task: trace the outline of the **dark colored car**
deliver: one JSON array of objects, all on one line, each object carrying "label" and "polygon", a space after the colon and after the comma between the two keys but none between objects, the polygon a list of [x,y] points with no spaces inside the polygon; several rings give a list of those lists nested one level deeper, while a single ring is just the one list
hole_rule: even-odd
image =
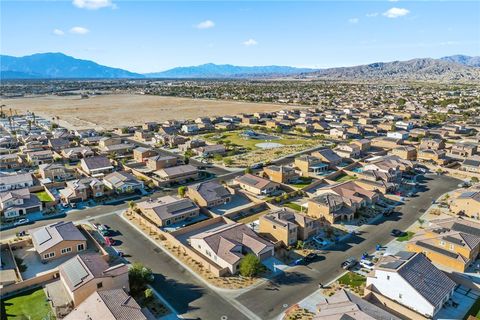
[{"label": "dark colored car", "polygon": [[393,229],[390,234],[395,237],[400,237],[405,235],[406,233],[402,231],[397,229]]},{"label": "dark colored car", "polygon": [[309,253],[308,255],[304,257],[304,261],[307,263],[308,263],[312,262],[316,260],[318,256],[316,253]]}]

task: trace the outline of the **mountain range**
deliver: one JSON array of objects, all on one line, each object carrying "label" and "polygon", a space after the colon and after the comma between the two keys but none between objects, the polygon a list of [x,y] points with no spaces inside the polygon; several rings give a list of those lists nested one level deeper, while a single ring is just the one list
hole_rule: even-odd
[{"label": "mountain range", "polygon": [[179,67],[160,72],[143,74],[131,72],[126,70],[104,66],[88,60],[77,59],[61,53],[40,53],[22,57],[0,55],[0,79],[51,79],[72,78],[82,79],[159,78],[168,78],[172,79],[189,78],[287,78],[329,79],[348,80],[372,80],[376,79],[401,80],[430,80],[453,81],[480,81],[480,57],[473,57],[461,55],[448,56],[439,59],[423,58],[405,61],[379,62],[360,66],[320,69],[298,68],[286,66],[249,66],[219,65],[210,63],[197,66]]}]

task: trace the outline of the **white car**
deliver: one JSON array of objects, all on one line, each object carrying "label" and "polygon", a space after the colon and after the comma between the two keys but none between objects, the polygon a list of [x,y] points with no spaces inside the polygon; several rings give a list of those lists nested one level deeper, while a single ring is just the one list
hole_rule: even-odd
[{"label": "white car", "polygon": [[29,219],[25,218],[21,218],[23,219],[20,219],[14,222],[14,226],[18,226],[22,225],[27,224],[30,222]]},{"label": "white car", "polygon": [[360,262],[360,266],[369,270],[373,270],[374,268],[374,263],[371,261],[367,259],[362,259]]}]

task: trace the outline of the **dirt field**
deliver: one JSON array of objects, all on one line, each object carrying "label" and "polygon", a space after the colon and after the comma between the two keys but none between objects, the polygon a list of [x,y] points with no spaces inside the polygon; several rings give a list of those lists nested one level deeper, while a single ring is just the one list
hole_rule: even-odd
[{"label": "dirt field", "polygon": [[241,113],[249,113],[265,111],[273,111],[288,108],[284,105],[227,101],[206,100],[127,94],[112,94],[82,99],[78,96],[59,97],[55,96],[46,96],[30,98],[6,99],[1,99],[0,103],[5,105],[4,110],[11,108],[21,113],[29,110],[49,119],[58,116],[61,125],[71,129],[93,128],[100,129],[109,129],[129,125],[139,125],[147,121],[163,121],[171,119],[194,119],[200,116],[210,116],[233,115]]}]

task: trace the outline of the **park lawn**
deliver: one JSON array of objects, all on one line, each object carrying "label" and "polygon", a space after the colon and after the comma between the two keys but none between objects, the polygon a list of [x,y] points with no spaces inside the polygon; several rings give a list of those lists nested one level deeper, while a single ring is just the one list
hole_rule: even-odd
[{"label": "park lawn", "polygon": [[53,199],[52,199],[50,195],[48,195],[46,191],[36,192],[35,194],[39,199],[42,202],[49,202],[55,200]]},{"label": "park lawn", "polygon": [[300,212],[302,211],[302,207],[301,206],[297,204],[292,202],[288,202],[288,203],[283,204],[283,206],[287,207]]},{"label": "park lawn", "polygon": [[[243,131],[232,131],[230,132],[219,133],[218,136],[222,136],[221,140],[229,140],[233,144],[241,147],[248,148],[252,150],[261,149],[255,144],[266,142],[270,142],[279,143],[285,145],[299,145],[312,146],[317,143],[314,139],[302,138],[301,137],[295,138],[279,134],[272,134],[280,137],[280,139],[270,140],[257,139],[253,139],[245,138],[240,135]],[[212,143],[217,143],[219,139],[214,139],[215,135],[211,138],[211,134],[208,134],[203,137]]]},{"label": "park lawn", "polygon": [[351,176],[345,174],[340,176],[335,179],[336,182],[344,182],[357,179],[357,177]]},{"label": "park lawn", "polygon": [[411,231],[407,231],[406,234],[407,235],[402,236],[397,238],[397,241],[402,242],[409,241],[415,234],[415,233]]},{"label": "park lawn", "polygon": [[43,288],[37,288],[39,289],[30,290],[7,299],[2,299],[2,320],[18,319],[22,319],[40,320],[46,317],[50,314],[50,319],[56,319],[45,294]]},{"label": "park lawn", "polygon": [[349,286],[353,288],[355,287],[359,287],[366,283],[366,277],[363,276],[359,274],[353,272],[349,272],[344,275],[337,280],[341,284]]}]

